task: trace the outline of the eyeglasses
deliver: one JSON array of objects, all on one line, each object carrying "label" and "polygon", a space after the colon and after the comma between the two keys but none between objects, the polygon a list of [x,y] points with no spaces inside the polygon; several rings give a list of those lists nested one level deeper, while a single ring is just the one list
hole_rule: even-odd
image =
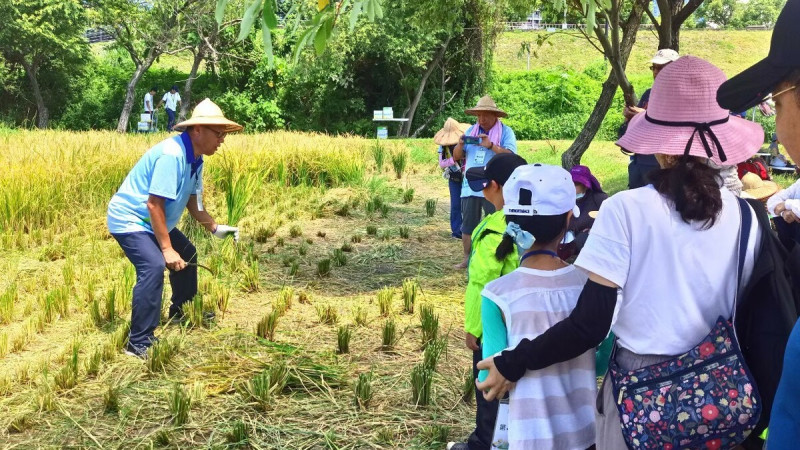
[{"label": "eyeglasses", "polygon": [[211,128],[206,128],[214,134],[216,135],[217,139],[222,139],[226,137],[227,133],[226,131],[217,131]]},{"label": "eyeglasses", "polygon": [[795,85],[788,88],[782,90],[776,93],[773,93],[771,97],[773,100],[777,97],[785,93],[795,89],[797,88],[797,85]]}]

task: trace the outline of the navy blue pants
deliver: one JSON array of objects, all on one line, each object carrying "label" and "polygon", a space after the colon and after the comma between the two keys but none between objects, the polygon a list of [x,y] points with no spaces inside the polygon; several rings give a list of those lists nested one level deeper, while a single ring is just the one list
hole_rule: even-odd
[{"label": "navy blue pants", "polygon": [[796,244],[800,243],[800,223],[788,223],[780,216],[776,216],[773,221],[779,239],[786,248],[791,249]]},{"label": "navy blue pants", "polygon": [[165,110],[168,116],[168,120],[167,129],[168,131],[172,131],[175,124],[175,111],[171,110],[172,109],[165,108]]},{"label": "navy blue pants", "polygon": [[462,235],[461,229],[462,225],[461,198],[462,183],[450,180],[448,183],[449,185],[450,201],[450,218],[451,234],[454,238],[461,239]]},{"label": "navy blue pants", "polygon": [[[155,236],[147,231],[113,235],[136,270],[136,283],[133,289],[133,294],[130,333],[130,343],[137,346],[150,346],[154,337],[154,332],[160,321],[161,306],[164,280],[165,261]],[[172,291],[171,305],[169,312],[170,316],[180,314],[182,305],[196,295],[198,282],[196,265],[190,265],[178,272],[170,270],[169,275]],[[197,263],[196,247],[176,228],[169,233],[172,246],[187,263]]]},{"label": "navy blue pants", "polygon": [[[490,402],[485,399],[482,391],[475,389],[476,399],[476,427],[472,434],[468,438],[467,444],[470,450],[490,450],[493,435],[498,413],[499,401],[496,399]],[[481,342],[479,339],[478,344],[481,349],[473,351],[473,378],[477,379],[479,371],[477,368],[477,363],[483,360]]]}]

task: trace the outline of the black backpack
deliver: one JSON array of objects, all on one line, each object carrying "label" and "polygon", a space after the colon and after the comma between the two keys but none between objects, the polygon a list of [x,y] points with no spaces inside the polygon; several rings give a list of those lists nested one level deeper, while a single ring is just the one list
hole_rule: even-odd
[{"label": "black backpack", "polygon": [[792,244],[791,248],[784,247],[772,229],[764,204],[757,200],[747,200],[754,212],[761,230],[760,247],[750,279],[740,292],[736,310],[735,330],[743,356],[756,382],[762,401],[762,412],[757,426],[744,444],[745,448],[762,448],[759,436],[768,425],[773,402],[782,371],[787,341],[800,312],[800,245]]}]

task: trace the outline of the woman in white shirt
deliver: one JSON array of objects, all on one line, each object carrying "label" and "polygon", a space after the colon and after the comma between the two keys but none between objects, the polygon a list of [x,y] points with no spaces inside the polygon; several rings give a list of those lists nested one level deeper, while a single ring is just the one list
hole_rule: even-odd
[{"label": "woman in white shirt", "polygon": [[[604,202],[587,241],[575,264],[589,273],[589,279],[572,314],[533,340],[524,340],[513,349],[482,361],[477,367],[490,370],[488,379],[477,387],[488,391],[487,399],[504,393],[512,381],[520,379],[526,370],[538,370],[572,358],[601,343],[611,327],[618,339],[616,361],[622,370],[629,371],[664,361],[690,350],[710,331],[719,316],[730,317],[737,288],[737,252],[741,219],[739,201],[723,186],[719,171],[705,163],[710,159],[719,166],[738,164],[753,155],[764,141],[761,126],[730,115],[716,103],[716,90],[726,78],[720,69],[701,59],[687,55],[667,66],[655,81],[648,110],[634,117],[618,146],[638,154],[655,154],[662,169],[651,174],[652,185],[616,194]],[[597,446],[598,450],[626,448],[611,384],[607,379],[598,397]],[[750,229],[743,274],[744,283],[752,271],[758,232],[755,222]]]}]

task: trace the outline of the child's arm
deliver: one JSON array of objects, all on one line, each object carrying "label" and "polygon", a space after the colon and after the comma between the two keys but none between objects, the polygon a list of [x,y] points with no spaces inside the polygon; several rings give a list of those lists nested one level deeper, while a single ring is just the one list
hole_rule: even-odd
[{"label": "child's arm", "polygon": [[[481,311],[483,330],[482,355],[483,359],[493,356],[506,348],[508,344],[507,331],[502,312],[495,302],[482,295]],[[478,377],[478,381],[484,381],[488,375],[488,370],[481,370]]]}]

